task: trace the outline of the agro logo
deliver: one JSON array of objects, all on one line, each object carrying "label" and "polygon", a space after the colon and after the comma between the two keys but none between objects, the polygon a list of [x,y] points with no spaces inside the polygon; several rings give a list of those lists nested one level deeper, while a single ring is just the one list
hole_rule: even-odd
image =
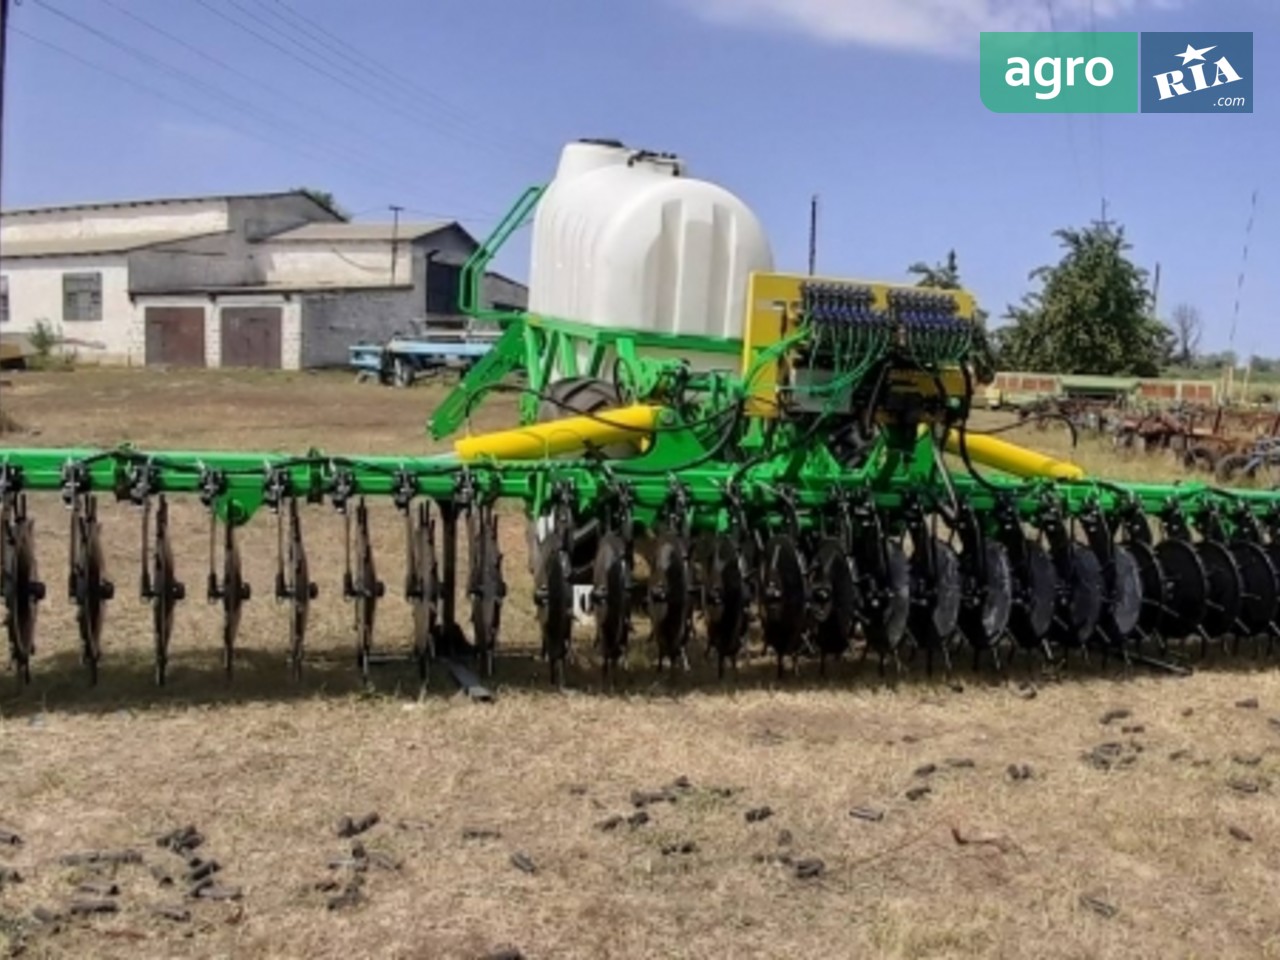
[{"label": "agro logo", "polygon": [[1216,71],[1211,83],[1206,77],[1206,66],[1210,65],[1204,55],[1217,47],[1213,44],[1196,50],[1189,42],[1184,52],[1177,54],[1194,85],[1188,88],[1183,69],[1176,69],[1153,75],[1159,90],[1159,100],[1166,100],[1174,96],[1181,96],[1225,83],[1237,82],[1242,79],[1225,55],[1211,62]]},{"label": "agro logo", "polygon": [[1142,112],[1229,112],[1252,113],[1253,33],[1247,32],[1190,34],[1165,32],[1145,33],[1141,35],[1142,83],[1141,106]]}]

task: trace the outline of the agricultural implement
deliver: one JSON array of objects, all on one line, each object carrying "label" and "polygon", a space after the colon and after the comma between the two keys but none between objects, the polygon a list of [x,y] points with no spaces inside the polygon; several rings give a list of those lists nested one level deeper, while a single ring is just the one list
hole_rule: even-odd
[{"label": "agricultural implement", "polygon": [[[1070,650],[1160,663],[1212,642],[1279,635],[1280,494],[1195,485],[1121,484],[966,427],[974,392],[992,376],[972,295],[962,291],[779,273],[753,215],[725,190],[687,176],[679,159],[594,140],[567,146],[555,181],[525,193],[464,269],[464,310],[502,328],[501,337],[432,415],[430,434],[455,438],[452,451],[434,456],[364,457],[111,449],[0,449],[0,542],[7,635],[17,675],[30,679],[39,609],[51,599],[39,569],[28,495],[61,493],[72,540],[65,594],[77,611],[82,658],[95,681],[106,656],[102,635],[109,605],[121,602],[104,567],[99,497],[135,504],[141,514],[141,598],[153,611],[156,680],[165,682],[175,606],[195,593],[175,569],[167,516],[173,498],[197,496],[210,513],[209,564],[203,595],[222,610],[225,667],[232,671],[243,606],[259,597],[244,580],[236,532],[265,510],[277,524],[278,556],[273,596],[287,610],[287,660],[296,674],[304,667],[309,609],[320,591],[309,572],[302,527],[308,508],[328,503],[344,521],[348,560],[340,591],[353,607],[356,665],[366,674],[374,657],[376,615],[387,594],[369,536],[370,505],[385,501],[404,518],[404,596],[413,608],[413,635],[397,642],[426,680],[434,661],[470,656],[487,677],[496,667],[507,575],[498,537],[500,504],[518,504],[524,512],[542,654],[556,683],[573,653],[575,596],[586,595],[603,669],[615,671],[640,637],[661,666],[682,667],[704,652],[724,671],[761,649],[785,667],[860,654],[894,670],[917,655],[948,668],[963,650],[1001,665],[1018,649],[1058,662]],[[479,281],[498,248],[532,216],[535,223],[530,310],[518,313],[479,308]],[[496,389],[520,392],[520,423],[494,434],[465,429],[475,405]]]}]

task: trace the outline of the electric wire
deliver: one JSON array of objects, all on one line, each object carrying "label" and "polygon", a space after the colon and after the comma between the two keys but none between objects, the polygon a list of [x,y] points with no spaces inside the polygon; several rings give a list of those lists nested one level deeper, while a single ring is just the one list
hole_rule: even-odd
[{"label": "electric wire", "polygon": [[[418,190],[421,184],[369,165],[357,156],[347,155],[324,140],[315,146],[287,139],[281,140],[248,129],[241,123],[213,113],[153,87],[137,79],[103,66],[61,46],[10,24],[14,32],[91,68],[107,74],[159,97],[181,108],[192,112],[265,143],[280,147],[286,151],[329,162],[337,161],[355,169],[363,169],[367,177],[371,173],[380,179],[398,181],[405,187]],[[104,32],[53,6],[45,0],[30,0],[36,5],[82,29],[106,43],[122,50],[141,62],[183,81],[234,107],[238,115],[246,114],[266,118],[260,121],[273,130],[283,127],[293,128],[304,138],[316,140],[310,133],[287,120],[263,111],[255,105],[233,95]],[[469,215],[457,218],[464,222],[476,222]]]},{"label": "electric wire", "polygon": [[[439,118],[409,110],[406,106],[391,101],[380,91],[367,89],[368,83],[357,78],[355,82],[349,77],[334,72],[338,67],[331,57],[316,53],[293,34],[282,30],[269,23],[234,0],[223,1],[251,20],[265,27],[267,33],[228,13],[225,6],[216,5],[209,0],[193,0],[199,5],[217,17],[246,33],[297,63],[318,74],[382,109],[395,113],[426,130],[436,133],[443,125]],[[456,126],[450,135],[467,140],[501,161],[512,165],[513,170],[527,171],[526,165],[514,163],[512,153],[495,147],[488,142],[471,137],[465,131],[457,131]],[[268,34],[274,34],[304,51],[309,56],[303,56]],[[474,163],[467,166],[467,173],[475,177]],[[466,164],[465,158],[455,155],[452,159]],[[316,60],[325,65],[318,66]]]}]

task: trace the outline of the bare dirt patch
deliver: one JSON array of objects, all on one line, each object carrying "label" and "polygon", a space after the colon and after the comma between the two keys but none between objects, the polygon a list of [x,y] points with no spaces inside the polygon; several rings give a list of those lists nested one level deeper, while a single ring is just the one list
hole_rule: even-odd
[{"label": "bare dirt patch", "polygon": [[[306,534],[320,593],[308,642],[314,656],[300,685],[287,679],[285,614],[270,597],[276,535],[270,517],[258,517],[242,539],[255,594],[247,607],[234,683],[225,685],[218,660],[218,613],[202,600],[208,530],[198,503],[172,506],[178,565],[192,598],[180,605],[169,687],[152,687],[149,610],[138,598],[136,516],[114,503],[102,508],[116,598],[109,607],[101,685],[90,691],[78,662],[73,614],[59,589],[66,559],[66,517],[53,494],[36,506],[41,567],[52,596],[41,614],[34,684],[19,696],[6,676],[0,697],[0,942],[36,957],[481,957],[508,949],[533,957],[1243,957],[1280,955],[1280,718],[1280,678],[1264,664],[1205,669],[1188,679],[1135,678],[1098,668],[1027,693],[968,675],[961,692],[916,679],[889,690],[868,669],[842,663],[825,682],[812,671],[775,685],[766,666],[745,669],[736,686],[717,686],[705,672],[677,691],[638,668],[618,695],[600,693],[589,657],[573,680],[582,692],[556,695],[543,687],[519,517],[503,528],[510,596],[503,613],[504,661],[491,705],[460,701],[442,676],[419,703],[410,667],[381,669],[376,696],[357,690],[350,608],[341,601],[342,523],[325,508],[307,508]],[[443,393],[430,386],[401,391],[354,383],[345,375],[85,371],[18,375],[0,391],[0,408],[33,432],[19,441],[51,447],[131,441],[144,447],[369,453],[429,452],[423,423]],[[379,617],[380,646],[407,650],[410,613],[402,598],[403,532],[393,508],[379,504],[375,540],[388,595]],[[497,399],[478,415],[478,430],[507,421],[511,402]],[[196,847],[156,841],[190,825],[202,838]],[[1026,432],[1061,453],[1061,434]]]}]

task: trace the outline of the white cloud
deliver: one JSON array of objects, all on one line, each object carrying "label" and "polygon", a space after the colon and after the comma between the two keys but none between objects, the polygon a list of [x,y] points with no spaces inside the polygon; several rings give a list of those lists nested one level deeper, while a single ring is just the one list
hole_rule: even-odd
[{"label": "white cloud", "polygon": [[980,31],[1014,31],[1106,29],[1106,21],[1145,9],[1155,10],[1179,7],[1184,0],[681,0],[686,6],[710,21],[731,25],[786,28],[832,44],[853,44],[960,57],[976,56]]}]

